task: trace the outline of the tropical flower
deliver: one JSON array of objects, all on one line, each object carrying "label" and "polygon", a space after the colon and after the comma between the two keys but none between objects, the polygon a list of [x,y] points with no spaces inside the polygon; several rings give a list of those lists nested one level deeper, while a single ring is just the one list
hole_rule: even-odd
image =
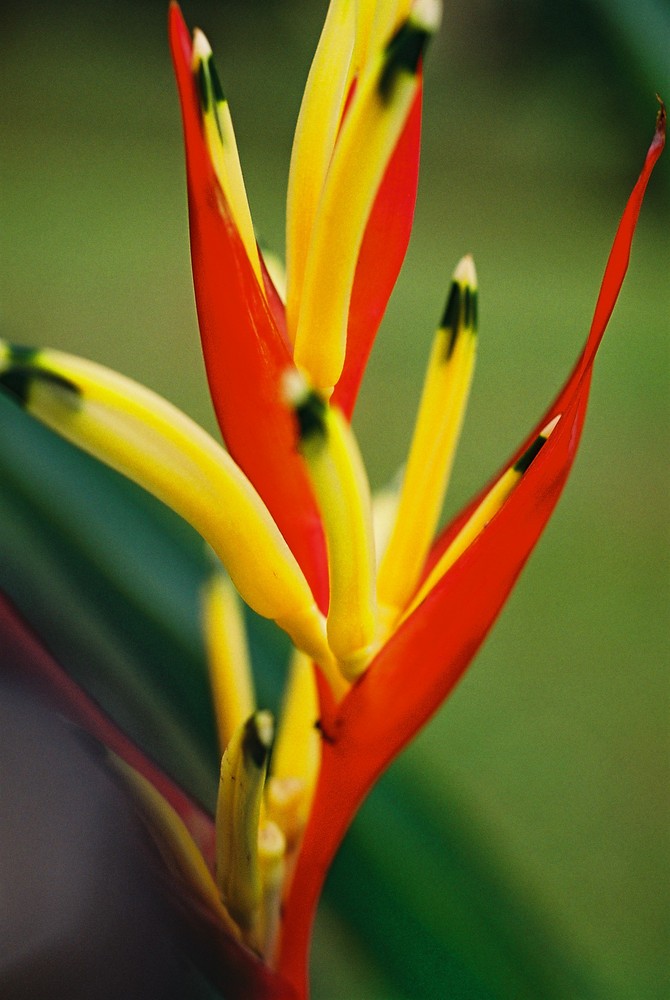
[{"label": "tropical flower", "polygon": [[[616,234],[586,344],[563,388],[524,441],[467,507],[442,532],[437,529],[472,378],[477,344],[477,278],[470,255],[457,264],[432,349],[405,471],[381,496],[373,498],[349,421],[365,364],[407,247],[418,176],[423,54],[440,21],[438,0],[362,3],[332,0],[302,101],[291,161],[287,215],[286,275],[256,244],[228,106],[203,32],[189,33],[176,4],[170,9],[170,38],[184,124],[192,256],[198,315],[210,389],[226,449],[156,394],[97,364],[52,350],[0,344],[0,383],[27,411],[67,439],[132,479],[177,511],[199,531],[215,555],[201,606],[222,758],[216,814],[212,817],[141,752],[29,637],[8,606],[2,608],[3,629],[77,720],[109,748],[109,761],[132,791],[170,870],[208,958],[208,974],[233,997],[305,997],[310,927],[325,875],[350,821],[377,777],[442,703],[475,655],[551,515],[572,466],[582,431],[594,359],[622,283],[645,188],[664,144],[665,112],[661,104],[654,138]],[[277,737],[270,713],[257,709],[237,594],[257,613],[277,622],[293,642],[294,654]]]}]

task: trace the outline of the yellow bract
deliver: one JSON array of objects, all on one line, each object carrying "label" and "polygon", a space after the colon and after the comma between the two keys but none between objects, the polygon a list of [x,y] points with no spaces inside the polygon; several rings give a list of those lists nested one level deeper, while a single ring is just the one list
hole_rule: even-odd
[{"label": "yellow bract", "polygon": [[368,662],[376,628],[374,575],[375,563],[369,488],[364,467],[351,429],[339,409],[332,407],[317,393],[299,379],[286,384],[289,402],[293,405],[299,426],[299,448],[303,455],[322,518],[327,544],[330,591],[327,625],[328,643],[344,676],[353,681],[362,671]]},{"label": "yellow bract", "polygon": [[415,588],[437,528],[461,430],[473,374],[476,349],[476,275],[471,257],[464,257],[455,271],[443,320],[434,340],[393,529],[379,570],[377,591],[380,605],[387,609],[387,617],[396,616],[405,607]]},{"label": "yellow bract", "polygon": [[220,747],[222,752],[228,744],[234,733],[254,711],[255,701],[251,668],[242,611],[237,593],[227,573],[221,568],[216,568],[203,586],[202,601],[202,618],[212,696]]},{"label": "yellow bract", "polygon": [[351,82],[351,57],[354,41],[356,0],[332,0],[309,74],[295,132],[289,176],[287,203],[287,326],[290,337],[294,339],[301,299],[304,276],[314,221],[340,123],[348,88]]}]

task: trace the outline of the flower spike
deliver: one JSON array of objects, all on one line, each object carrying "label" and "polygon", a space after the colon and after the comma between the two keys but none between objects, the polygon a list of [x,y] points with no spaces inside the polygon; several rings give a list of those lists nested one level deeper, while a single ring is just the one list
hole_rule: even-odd
[{"label": "flower spike", "polygon": [[[584,422],[595,355],[622,283],[645,188],[665,141],[665,108],[659,110],[654,139],[615,236],[588,338],[572,373],[537,425],[495,476],[432,544],[470,386],[476,346],[476,276],[471,258],[464,257],[455,272],[440,329],[435,339],[402,492],[377,504],[380,552],[389,510],[398,509],[380,572],[376,577],[369,485],[348,420],[365,360],[405,249],[416,189],[423,51],[439,20],[439,0],[333,0],[310,79],[294,150],[289,199],[289,316],[255,241],[227,106],[202,32],[191,37],[175,4],[170,11],[170,36],[184,124],[194,282],[206,365],[214,404],[228,452],[157,395],[102,367],[58,352],[17,348],[0,341],[0,385],[41,422],[167,502],[207,539],[245,601],[286,630],[295,646],[273,766],[268,777],[275,722],[269,712],[254,711],[254,694],[237,610],[218,565],[202,591],[202,613],[222,754],[215,817],[207,816],[105,716],[31,639],[13,610],[0,596],[0,635],[81,723],[124,759],[112,763],[128,784],[176,883],[176,893],[209,963],[204,975],[231,1000],[305,1000],[308,942],[322,881],[352,818],[374,781],[437,708],[461,677],[497,617],[557,504],[575,458]],[[161,724],[154,745],[170,731],[170,716]]]},{"label": "flower spike", "polygon": [[476,276],[472,257],[466,256],[460,262],[453,276],[442,322],[434,341],[394,526],[378,575],[378,599],[391,617],[405,607],[417,584],[437,526],[462,425],[474,368],[477,338],[477,295]]}]

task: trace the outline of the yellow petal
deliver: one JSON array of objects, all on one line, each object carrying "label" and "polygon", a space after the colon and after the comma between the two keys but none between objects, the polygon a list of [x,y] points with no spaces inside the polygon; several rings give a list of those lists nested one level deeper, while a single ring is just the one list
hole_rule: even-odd
[{"label": "yellow petal", "polygon": [[378,575],[378,601],[392,614],[401,612],[415,589],[439,521],[463,421],[473,373],[476,349],[476,277],[472,258],[464,257],[455,271],[442,322],[434,341],[393,529]]},{"label": "yellow petal", "polygon": [[315,217],[340,123],[348,87],[351,79],[350,67],[354,36],[354,0],[331,0],[326,19],[309,74],[297,123],[290,164],[287,203],[287,324],[289,335],[294,340],[305,269]]},{"label": "yellow petal", "polygon": [[327,544],[330,590],[330,600],[327,618],[328,642],[345,677],[354,681],[368,662],[376,624],[374,584],[374,553],[369,486],[359,451],[349,425],[339,410],[328,405],[318,393],[308,388],[304,382],[297,380],[287,390],[296,415],[299,428],[299,448],[303,456],[322,517]]},{"label": "yellow petal", "polygon": [[295,336],[294,361],[316,388],[328,393],[339,379],[344,362],[349,305],[358,256],[368,218],[386,167],[398,140],[417,91],[420,59],[426,44],[437,26],[437,21],[424,20],[413,11],[369,69],[358,81],[355,95],[339,133],[316,215],[306,263]]},{"label": "yellow petal", "polygon": [[151,391],[102,366],[55,351],[14,349],[6,358],[0,371],[0,383],[14,392],[24,408],[62,436],[138,483],[172,508],[196,528],[216,552],[244,600],[260,615],[275,619],[299,648],[304,648],[317,660],[327,662],[330,657],[325,634],[325,622],[317,609],[305,577],[254,487],[223,448],[183,413]]},{"label": "yellow petal", "polygon": [[273,750],[272,774],[267,784],[267,802],[268,814],[283,831],[290,846],[294,845],[301,834],[307,819],[319,770],[320,758],[320,739],[316,726],[319,715],[318,697],[311,660],[303,653],[295,650],[290,663],[288,680],[283,699],[277,736]]},{"label": "yellow petal", "polygon": [[195,29],[193,41],[193,70],[197,83],[205,138],[215,172],[231,214],[258,280],[260,288],[264,288],[258,252],[229,106],[215,68],[211,47],[202,31]]},{"label": "yellow petal", "polygon": [[203,627],[213,702],[221,752],[225,750],[233,734],[255,710],[255,700],[251,667],[242,610],[238,596],[227,573],[220,566],[213,570],[203,587],[201,598]]}]

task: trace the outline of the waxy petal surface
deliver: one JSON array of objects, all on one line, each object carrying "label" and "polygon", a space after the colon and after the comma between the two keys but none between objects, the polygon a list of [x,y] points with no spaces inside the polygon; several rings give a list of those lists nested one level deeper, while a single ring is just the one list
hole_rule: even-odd
[{"label": "waxy petal surface", "polygon": [[325,545],[319,517],[296,447],[293,421],[281,399],[281,375],[292,363],[285,339],[278,328],[252,268],[217,183],[202,134],[198,97],[191,68],[192,42],[178,7],[173,3],[170,12],[170,39],[183,117],[186,153],[193,274],[202,343],[211,395],[222,433],[229,451],[258,490],[305,573],[318,601],[325,607],[327,588]]},{"label": "waxy petal surface", "polygon": [[347,334],[347,344],[343,372],[334,390],[332,399],[349,417],[353,409],[368,358],[406,253],[414,215],[418,182],[422,110],[422,87],[421,83],[402,133],[387,167],[370,215],[358,258],[351,298]]}]

